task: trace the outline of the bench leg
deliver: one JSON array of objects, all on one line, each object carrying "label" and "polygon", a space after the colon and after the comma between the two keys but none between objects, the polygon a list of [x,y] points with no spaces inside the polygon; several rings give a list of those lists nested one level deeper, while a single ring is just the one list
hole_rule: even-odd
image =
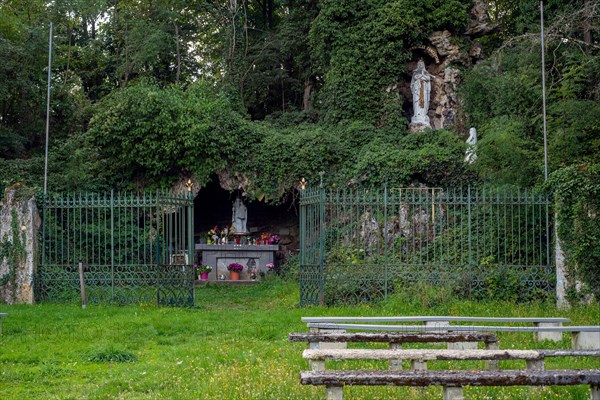
[{"label": "bench leg", "polygon": [[443,390],[443,400],[464,400],[463,391],[462,387],[444,387]]},{"label": "bench leg", "polygon": [[[403,368],[401,359],[396,359],[398,360],[390,360],[390,370],[402,370]],[[402,343],[390,343],[390,349],[393,350],[402,349]]]},{"label": "bench leg", "polygon": [[[319,342],[319,348],[322,349],[346,349],[347,347],[347,343],[345,342]],[[345,333],[346,331],[347,330],[327,329],[319,329],[320,333]]]},{"label": "bench leg", "polygon": [[[440,328],[432,330],[433,332],[442,333],[448,332],[448,330],[443,328],[447,327],[451,326],[450,325],[449,321],[425,321],[425,327],[431,327]],[[432,345],[442,345],[445,343],[443,342],[433,342]],[[428,329],[427,332],[431,332]]]},{"label": "bench leg", "polygon": [[427,370],[427,363],[426,361],[412,360],[411,361],[411,369],[414,370]]},{"label": "bench leg", "polygon": [[[491,370],[499,370],[499,361],[497,360],[489,360],[487,361],[486,362],[486,369]],[[487,350],[499,350],[499,343],[497,342],[487,342],[485,346]]]},{"label": "bench leg", "polygon": [[590,388],[590,396],[591,400],[600,400],[600,385],[591,385]]},{"label": "bench leg", "polygon": [[600,349],[600,332],[573,332],[572,339],[572,348],[575,350],[596,350]]},{"label": "bench leg", "polygon": [[526,362],[526,366],[527,370],[538,371],[543,371],[545,367],[544,366],[544,361],[543,359],[541,360],[527,360]]},{"label": "bench leg", "polygon": [[[553,341],[557,342],[562,341],[562,332],[534,332],[534,339],[538,341],[547,340]],[[534,323],[534,327],[563,327],[562,323]]]},{"label": "bench leg", "polygon": [[476,342],[455,342],[453,343],[448,343],[448,349],[451,350],[468,350],[477,349],[478,347],[478,343]]},{"label": "bench leg", "polygon": [[324,371],[325,369],[325,361],[323,360],[310,360],[309,363],[311,370],[316,371]]},{"label": "bench leg", "polygon": [[327,396],[327,400],[343,400],[343,387],[341,386],[327,386],[326,389]]}]

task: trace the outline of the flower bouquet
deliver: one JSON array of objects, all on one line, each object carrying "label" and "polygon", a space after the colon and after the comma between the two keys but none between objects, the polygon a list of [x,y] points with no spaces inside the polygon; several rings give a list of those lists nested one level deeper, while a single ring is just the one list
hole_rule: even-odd
[{"label": "flower bouquet", "polygon": [[272,235],[268,238],[268,244],[273,245],[274,245],[278,244],[280,240],[280,236],[276,234]]},{"label": "flower bouquet", "polygon": [[267,244],[268,241],[271,235],[269,233],[265,232],[261,233],[261,239],[263,243],[263,244]]},{"label": "flower bouquet", "polygon": [[207,244],[218,244],[219,237],[218,235],[219,231],[218,226],[215,225],[212,229],[207,232]]}]

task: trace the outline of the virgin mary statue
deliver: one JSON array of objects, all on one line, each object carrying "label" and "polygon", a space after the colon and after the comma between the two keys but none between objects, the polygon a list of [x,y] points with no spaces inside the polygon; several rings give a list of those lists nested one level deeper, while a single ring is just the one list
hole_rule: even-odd
[{"label": "virgin mary statue", "polygon": [[425,68],[423,60],[419,60],[417,64],[417,68],[414,70],[411,82],[411,90],[413,98],[413,105],[414,113],[411,119],[411,123],[414,124],[430,126],[430,120],[427,114],[430,100],[431,82],[431,77]]}]

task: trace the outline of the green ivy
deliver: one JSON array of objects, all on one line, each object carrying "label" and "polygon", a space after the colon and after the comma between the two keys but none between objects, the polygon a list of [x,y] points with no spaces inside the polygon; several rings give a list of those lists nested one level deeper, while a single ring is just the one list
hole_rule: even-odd
[{"label": "green ivy", "polygon": [[[567,288],[571,301],[580,299],[592,293],[596,299],[600,299],[600,244],[600,168],[600,164],[589,163],[570,166],[554,172],[549,178],[549,186],[554,191],[556,206],[558,227],[557,232],[565,258],[567,273],[571,287]],[[576,281],[582,283],[581,287],[576,287]]]}]

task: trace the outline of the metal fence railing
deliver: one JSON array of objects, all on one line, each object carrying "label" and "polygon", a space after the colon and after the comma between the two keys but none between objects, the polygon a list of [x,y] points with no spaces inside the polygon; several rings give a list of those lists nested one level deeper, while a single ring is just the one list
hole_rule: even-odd
[{"label": "metal fence railing", "polygon": [[193,201],[188,194],[156,193],[134,194],[109,192],[100,194],[86,193],[52,195],[42,200],[41,259],[36,281],[36,298],[41,301],[72,301],[78,298],[80,288],[78,264],[82,262],[88,302],[114,302],[118,303],[147,302],[172,305],[193,305],[194,299],[193,284],[194,279],[193,262]]},{"label": "metal fence railing", "polygon": [[433,286],[442,285],[450,286],[457,294],[472,298],[513,296],[518,300],[526,300],[552,291],[554,286],[554,271],[550,254],[552,232],[550,202],[546,196],[528,191],[514,191],[474,188],[460,190],[435,188],[393,188],[350,190],[328,190],[321,188],[308,188],[302,192],[300,202],[300,268],[301,304],[347,304],[383,298],[400,287],[420,283]]}]

